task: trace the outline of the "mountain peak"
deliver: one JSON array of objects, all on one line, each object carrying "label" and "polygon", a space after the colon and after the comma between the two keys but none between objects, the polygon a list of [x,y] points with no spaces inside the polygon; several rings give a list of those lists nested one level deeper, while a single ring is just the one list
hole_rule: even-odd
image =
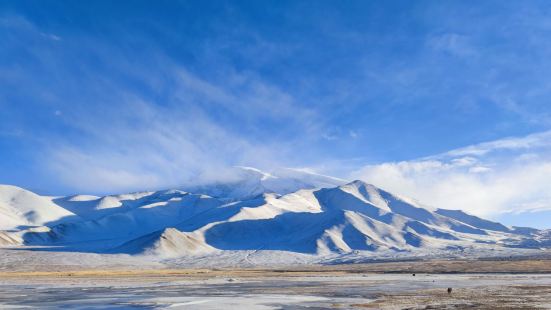
[{"label": "mountain peak", "polygon": [[374,185],[361,180],[355,180],[351,182],[350,182],[344,185],[347,185],[359,187],[366,187],[379,188]]},{"label": "mountain peak", "polygon": [[266,172],[252,167],[236,166],[226,172],[228,176],[227,181],[217,181],[205,182],[200,185],[187,186],[183,189],[189,192],[205,194],[213,197],[234,200],[241,200],[253,198],[265,193],[272,193],[283,195],[295,192],[301,189],[309,189],[333,187],[347,183],[344,180],[319,174],[304,169],[288,168],[280,168],[270,172]]},{"label": "mountain peak", "polygon": [[266,180],[272,178],[277,178],[277,177],[269,173],[253,167],[241,166],[234,166],[234,168],[240,169],[244,172],[248,173],[260,178],[262,180]]}]

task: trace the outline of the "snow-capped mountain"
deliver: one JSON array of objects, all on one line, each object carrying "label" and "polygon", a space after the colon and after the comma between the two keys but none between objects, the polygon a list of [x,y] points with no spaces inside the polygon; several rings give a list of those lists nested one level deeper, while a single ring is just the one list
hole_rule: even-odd
[{"label": "snow-capped mountain", "polygon": [[3,221],[0,243],[6,246],[41,246],[67,251],[79,251],[99,253],[124,253],[146,257],[167,258],[197,256],[216,256],[222,253],[268,253],[279,251],[319,257],[337,257],[351,254],[364,257],[390,256],[394,253],[406,254],[476,252],[525,248],[536,249],[550,246],[550,233],[540,230],[512,228],[456,210],[437,209],[431,210],[410,199],[397,196],[361,181],[339,184],[341,180],[294,170],[278,174],[266,173],[250,168],[239,168],[242,174],[238,181],[227,184],[202,185],[194,188],[194,193],[178,190],[147,192],[99,197],[82,195],[66,197],[43,197],[15,187],[1,187],[0,210]]}]

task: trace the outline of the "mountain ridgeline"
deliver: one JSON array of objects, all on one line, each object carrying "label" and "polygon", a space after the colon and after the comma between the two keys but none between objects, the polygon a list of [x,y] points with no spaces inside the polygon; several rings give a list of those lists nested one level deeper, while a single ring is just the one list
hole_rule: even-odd
[{"label": "mountain ridgeline", "polygon": [[410,199],[397,196],[361,181],[347,183],[339,179],[290,169],[282,173],[265,173],[252,168],[236,168],[239,172],[238,177],[231,182],[199,185],[183,189],[115,195],[101,197],[86,195],[63,197],[40,196],[24,189],[6,185],[0,186],[0,246],[9,247],[37,248],[53,251],[75,251],[108,254],[126,254],[165,259],[189,256],[215,256],[227,252],[290,252],[319,257],[339,257],[352,254],[365,258],[391,257],[398,253],[416,255],[435,253],[446,255],[450,253],[505,251],[509,249],[541,249],[551,246],[549,232],[526,228],[512,228],[456,210],[437,209],[431,210]]}]

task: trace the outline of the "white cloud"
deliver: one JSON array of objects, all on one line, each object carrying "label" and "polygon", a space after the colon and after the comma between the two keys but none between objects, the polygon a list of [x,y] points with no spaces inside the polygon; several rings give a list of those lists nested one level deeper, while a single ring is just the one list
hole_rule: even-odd
[{"label": "white cloud", "polygon": [[544,131],[546,132],[537,133],[518,138],[518,137],[507,138],[489,142],[482,143],[450,151],[443,155],[452,156],[466,156],[471,155],[480,156],[492,152],[506,150],[514,151],[519,150],[523,150],[524,153],[531,149],[551,147],[551,131]]},{"label": "white cloud", "polygon": [[506,212],[528,212],[546,210],[551,210],[551,131],[518,138],[509,138],[462,148],[442,154],[416,160],[378,164],[365,166],[352,174],[352,178],[360,178],[393,192],[409,196],[435,207],[453,209],[461,209],[479,216],[494,217]]},{"label": "white cloud", "polygon": [[203,110],[193,107],[183,110],[166,109],[134,97],[119,100],[116,106],[106,107],[97,113],[104,116],[77,113],[71,121],[72,125],[84,133],[87,138],[74,142],[63,141],[51,143],[44,155],[45,162],[53,175],[76,190],[92,192],[122,192],[132,190],[156,189],[178,187],[192,181],[201,182],[209,178],[224,178],[224,171],[229,166],[242,163],[252,163],[260,167],[275,165],[277,161],[284,158],[289,147],[284,144],[279,144],[279,153],[274,153],[275,146],[266,141],[255,143],[225,127],[223,123],[213,121]]},{"label": "white cloud", "polygon": [[[74,191],[82,191],[94,193],[107,193],[179,187],[189,182],[203,182],[214,179],[221,181],[230,176],[224,171],[233,165],[250,165],[265,169],[286,165],[292,153],[296,152],[297,142],[319,137],[315,113],[296,104],[293,97],[259,79],[243,74],[236,76],[226,76],[225,84],[207,81],[181,67],[166,64],[164,73],[174,79],[170,94],[161,105],[120,85],[111,85],[91,80],[89,86],[110,96],[99,95],[93,105],[82,104],[65,107],[62,115],[60,109],[53,113],[57,116],[63,115],[63,120],[69,128],[82,134],[81,138],[45,135],[41,137],[43,151],[41,158],[49,174],[59,182],[68,186]],[[292,131],[294,139],[275,136],[268,122],[287,125],[277,132]]]}]

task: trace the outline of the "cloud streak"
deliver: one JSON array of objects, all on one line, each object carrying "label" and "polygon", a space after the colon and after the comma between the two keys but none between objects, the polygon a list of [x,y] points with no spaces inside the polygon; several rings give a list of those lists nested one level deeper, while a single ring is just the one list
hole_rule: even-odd
[{"label": "cloud streak", "polygon": [[[80,111],[72,115],[63,114],[72,129],[79,131],[87,139],[66,141],[51,144],[45,154],[52,174],[58,174],[63,181],[79,190],[116,191],[170,187],[177,187],[192,181],[202,183],[204,176],[224,176],[223,170],[231,165],[246,164],[261,167],[281,166],[289,154],[292,141],[282,141],[275,137],[266,137],[257,121],[296,123],[305,119],[312,120],[315,116],[309,111],[294,106],[290,97],[257,81],[248,89],[242,90],[236,95],[224,89],[206,82],[184,70],[172,70],[176,80],[173,91],[162,106],[144,98],[124,93],[121,89],[110,93],[111,99],[100,107],[100,111]],[[292,126],[307,134],[313,130],[306,122]],[[257,132],[246,137],[238,131],[249,126]],[[239,112],[249,108],[249,113],[240,117]],[[48,136],[47,141],[55,140]]]},{"label": "cloud streak", "polygon": [[[32,56],[32,68],[25,63],[11,71],[11,84],[19,86],[9,94],[17,93],[18,100],[26,100],[21,111],[14,104],[6,118],[14,120],[13,127],[23,129],[22,140],[40,149],[40,168],[54,181],[75,191],[100,193],[175,187],[191,182],[204,182],[213,177],[223,178],[225,169],[234,165],[250,165],[267,168],[282,166],[292,161],[292,153],[312,140],[322,136],[322,121],[316,112],[298,103],[294,96],[251,72],[234,70],[222,61],[218,65],[218,71],[225,73],[193,72],[159,49],[153,48],[128,58],[122,47],[106,43],[102,38],[65,36],[58,47],[42,41],[45,33],[29,22],[19,17],[3,24],[15,33],[20,33],[20,42],[32,41],[34,45],[31,52],[41,50],[41,54]],[[54,130],[30,131],[21,123],[29,120],[27,114],[30,109],[47,112],[36,116],[43,126]],[[79,56],[92,58],[100,64],[92,67],[88,62],[71,62],[66,59],[79,59],[75,53],[84,49],[87,55]],[[209,45],[210,53],[215,53],[218,47]],[[34,97],[26,98],[24,93],[32,93]],[[81,46],[75,49],[67,46]]]},{"label": "cloud streak", "polygon": [[352,174],[353,178],[360,178],[378,185],[388,190],[413,197],[434,207],[464,210],[477,215],[496,218],[501,214],[510,212],[517,213],[551,210],[551,193],[550,189],[551,179],[551,130],[523,137],[502,139],[458,149],[441,154],[415,160],[385,163],[365,166]]}]

